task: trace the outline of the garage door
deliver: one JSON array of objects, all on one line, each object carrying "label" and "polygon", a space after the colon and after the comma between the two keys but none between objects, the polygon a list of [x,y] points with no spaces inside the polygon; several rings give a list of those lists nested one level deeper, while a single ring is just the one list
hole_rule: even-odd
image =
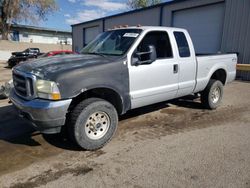
[{"label": "garage door", "polygon": [[85,28],[84,31],[84,44],[86,45],[94,39],[96,38],[96,37],[99,33],[99,26],[95,26],[97,27],[93,27]]},{"label": "garage door", "polygon": [[188,9],[174,12],[173,19],[173,26],[176,27],[184,28],[188,30],[193,40],[196,52],[199,53],[215,53],[220,51],[224,19],[224,3],[217,4],[195,8]]}]

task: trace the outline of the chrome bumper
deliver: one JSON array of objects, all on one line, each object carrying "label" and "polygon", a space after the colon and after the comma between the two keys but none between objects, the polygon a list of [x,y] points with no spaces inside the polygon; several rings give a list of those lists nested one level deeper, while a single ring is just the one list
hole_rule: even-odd
[{"label": "chrome bumper", "polygon": [[12,102],[16,108],[20,111],[20,116],[30,121],[36,129],[43,133],[47,134],[51,134],[58,133],[61,131],[61,127],[65,124],[66,116],[69,107],[72,100],[71,99],[58,101],[53,101],[38,99],[36,99],[28,101],[24,100],[17,95],[15,93],[14,89],[12,89],[9,97]]}]

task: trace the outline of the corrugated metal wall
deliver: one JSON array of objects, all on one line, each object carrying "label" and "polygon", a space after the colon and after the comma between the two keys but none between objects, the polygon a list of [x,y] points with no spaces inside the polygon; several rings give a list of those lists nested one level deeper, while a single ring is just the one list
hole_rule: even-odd
[{"label": "corrugated metal wall", "polygon": [[189,9],[197,7],[200,7],[209,5],[213,4],[222,3],[225,1],[223,0],[187,0],[185,1],[184,1],[168,5],[165,5],[163,11],[163,25],[166,26],[173,26],[173,15],[175,11],[177,11]]},{"label": "corrugated metal wall", "polygon": [[99,30],[100,34],[103,30],[102,27],[103,27],[102,23],[103,25],[102,21],[95,21],[90,23],[84,24],[85,23],[72,27],[72,38],[73,42],[72,49],[73,50],[78,52],[79,51],[83,48],[84,44],[83,45],[84,41],[83,37],[84,33],[83,30],[86,28],[98,26],[99,28]]},{"label": "corrugated metal wall", "polygon": [[[222,47],[221,45],[222,52],[239,52],[239,63],[248,64],[250,64],[250,0],[226,0],[226,8],[224,25],[222,41]],[[237,77],[246,80],[250,80],[250,72],[239,71]]]},{"label": "corrugated metal wall", "polygon": [[156,8],[148,9],[141,12],[135,12],[130,14],[124,15],[122,15],[118,17],[114,17],[105,19],[105,30],[112,28],[115,26],[122,25],[137,25],[139,24],[144,25],[159,26],[160,14],[159,15],[160,10],[160,6]]},{"label": "corrugated metal wall", "polygon": [[211,53],[216,53],[221,51],[222,32],[223,30],[225,10],[225,3],[217,3],[214,4],[192,8],[176,11],[174,11],[172,21],[174,27],[178,27],[187,29],[192,39],[196,53],[202,54]]}]

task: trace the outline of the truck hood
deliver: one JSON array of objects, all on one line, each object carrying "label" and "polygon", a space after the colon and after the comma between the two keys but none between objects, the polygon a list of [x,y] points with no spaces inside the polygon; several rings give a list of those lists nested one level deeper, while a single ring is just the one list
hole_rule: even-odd
[{"label": "truck hood", "polygon": [[52,75],[63,73],[73,70],[88,67],[95,66],[112,62],[121,57],[114,56],[110,56],[90,55],[81,55],[75,54],[73,55],[67,55],[52,57],[42,58],[28,61],[20,64],[15,67],[17,70],[28,73],[31,73],[41,78],[49,78],[51,74]]}]

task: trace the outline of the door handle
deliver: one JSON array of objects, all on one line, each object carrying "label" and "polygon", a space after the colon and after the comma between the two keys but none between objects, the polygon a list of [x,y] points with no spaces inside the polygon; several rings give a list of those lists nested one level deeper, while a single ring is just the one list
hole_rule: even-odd
[{"label": "door handle", "polygon": [[173,67],[173,72],[174,74],[178,73],[178,68],[179,70],[178,65],[179,64],[174,64]]}]

